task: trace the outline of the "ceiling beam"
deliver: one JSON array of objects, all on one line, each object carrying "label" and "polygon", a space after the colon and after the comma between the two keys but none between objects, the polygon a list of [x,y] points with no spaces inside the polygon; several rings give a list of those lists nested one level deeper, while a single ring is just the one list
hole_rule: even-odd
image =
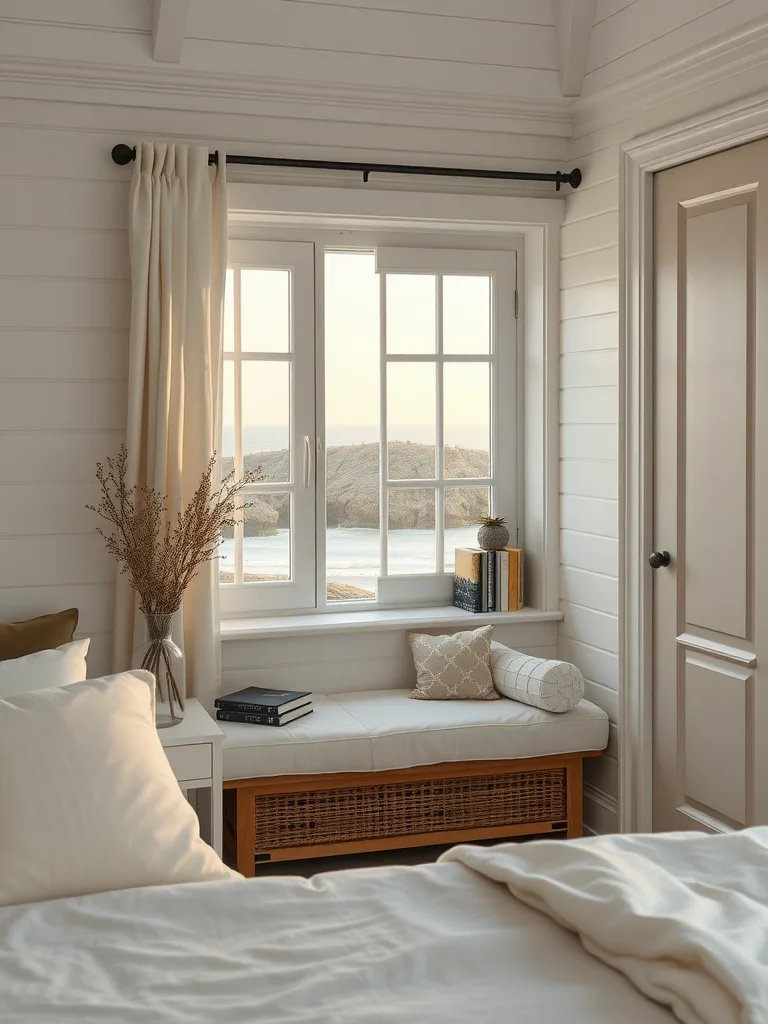
[{"label": "ceiling beam", "polygon": [[561,92],[564,97],[576,97],[581,95],[586,68],[587,56],[597,0],[555,0],[555,23],[558,59],[558,66]]},{"label": "ceiling beam", "polygon": [[180,63],[182,55],[190,4],[190,0],[153,0],[153,59],[158,62]]}]

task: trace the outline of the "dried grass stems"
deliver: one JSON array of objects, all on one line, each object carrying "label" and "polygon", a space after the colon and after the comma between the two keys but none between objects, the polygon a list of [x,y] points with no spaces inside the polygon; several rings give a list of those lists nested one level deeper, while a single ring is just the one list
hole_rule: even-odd
[{"label": "dried grass stems", "polygon": [[236,480],[233,472],[217,487],[212,483],[217,454],[212,456],[189,503],[174,519],[168,512],[168,499],[153,488],[128,486],[128,450],[123,444],[117,455],[97,464],[96,476],[101,488],[101,500],[97,506],[86,506],[112,526],[111,532],[98,527],[98,532],[104,537],[107,550],[117,561],[140,600],[140,609],[147,618],[171,616],[180,608],[185,591],[201,564],[215,557],[224,526],[234,527],[250,504],[242,501],[241,492],[244,485],[265,479],[260,470],[247,474],[243,480]]}]

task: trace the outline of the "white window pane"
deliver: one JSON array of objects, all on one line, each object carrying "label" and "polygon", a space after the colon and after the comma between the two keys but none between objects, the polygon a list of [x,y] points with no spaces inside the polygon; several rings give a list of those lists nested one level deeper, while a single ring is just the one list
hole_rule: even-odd
[{"label": "white window pane", "polygon": [[387,415],[388,469],[389,479],[435,479],[436,410],[436,368],[434,363],[404,363],[397,362],[387,364]]},{"label": "white window pane", "polygon": [[[355,527],[329,526],[326,532],[327,601],[370,600],[375,598],[376,579],[380,573],[380,537],[378,525],[374,527]],[[378,519],[378,506],[375,513]]]},{"label": "white window pane", "polygon": [[290,546],[291,498],[289,493],[266,494],[248,495],[246,499],[249,507],[245,508],[243,547],[243,582],[249,583],[291,579]]},{"label": "white window pane", "polygon": [[219,561],[219,582],[222,584],[230,584],[235,582],[235,548],[236,540],[231,534],[231,529],[229,529],[230,536],[224,536],[222,540],[218,551]]},{"label": "white window pane", "polygon": [[490,489],[478,487],[446,487],[445,495],[445,572],[453,572],[455,564],[455,549],[461,547],[477,547],[478,520],[479,516],[488,516],[490,505]]},{"label": "white window pane", "polygon": [[386,349],[389,354],[421,353],[431,353],[436,351],[436,278],[432,275],[386,274]]},{"label": "white window pane", "polygon": [[443,279],[443,352],[450,354],[486,354],[490,352],[490,312],[491,278],[486,276],[458,276],[446,275]]},{"label": "white window pane", "polygon": [[223,365],[222,382],[222,425],[221,454],[223,458],[229,460],[228,465],[222,465],[224,475],[231,471],[234,452],[234,400],[235,396],[234,377],[234,363],[230,360],[225,360]]},{"label": "white window pane", "polygon": [[490,365],[486,363],[446,363],[443,368],[444,392],[444,460],[446,478],[485,477],[490,475]]},{"label": "white window pane", "polygon": [[379,443],[379,362],[380,358],[379,283],[373,253],[328,252],[325,259],[325,353],[326,375],[326,442],[327,446]]},{"label": "white window pane", "polygon": [[234,270],[228,269],[226,272],[224,304],[224,334],[223,343],[224,351],[234,351]]},{"label": "white window pane", "polygon": [[380,293],[373,252],[327,252],[325,258],[326,479],[327,493],[326,573],[328,601],[369,600],[375,598],[375,581],[380,572],[379,495],[380,413],[379,390],[380,368]]},{"label": "white window pane", "polygon": [[247,472],[262,471],[264,480],[271,482],[282,482],[290,479],[290,362],[244,361],[242,365],[242,420],[244,467]]},{"label": "white window pane", "polygon": [[255,268],[243,268],[241,272],[241,351],[276,352],[287,352],[290,348],[290,271],[279,269]]},{"label": "white window pane", "polygon": [[435,490],[431,488],[395,488],[388,491],[388,571],[389,575],[432,573],[436,571]]}]

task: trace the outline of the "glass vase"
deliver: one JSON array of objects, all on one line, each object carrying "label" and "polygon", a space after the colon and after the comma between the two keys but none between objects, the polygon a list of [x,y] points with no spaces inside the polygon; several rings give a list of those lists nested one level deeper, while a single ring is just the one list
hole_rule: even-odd
[{"label": "glass vase", "polygon": [[150,614],[145,616],[148,640],[135,649],[133,660],[133,667],[143,669],[152,673],[155,678],[156,690],[156,725],[158,729],[170,727],[178,724],[184,719],[184,705],[180,688],[183,677],[183,652],[173,640],[171,630],[173,618],[171,614]]}]

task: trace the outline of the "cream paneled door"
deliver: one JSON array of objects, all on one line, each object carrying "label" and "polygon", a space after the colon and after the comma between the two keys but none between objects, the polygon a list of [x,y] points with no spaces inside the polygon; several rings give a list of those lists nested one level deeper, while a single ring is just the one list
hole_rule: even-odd
[{"label": "cream paneled door", "polygon": [[654,830],[704,828],[720,831],[768,821],[768,245],[768,139],[656,174],[654,185],[655,233],[654,490],[653,614]]}]

